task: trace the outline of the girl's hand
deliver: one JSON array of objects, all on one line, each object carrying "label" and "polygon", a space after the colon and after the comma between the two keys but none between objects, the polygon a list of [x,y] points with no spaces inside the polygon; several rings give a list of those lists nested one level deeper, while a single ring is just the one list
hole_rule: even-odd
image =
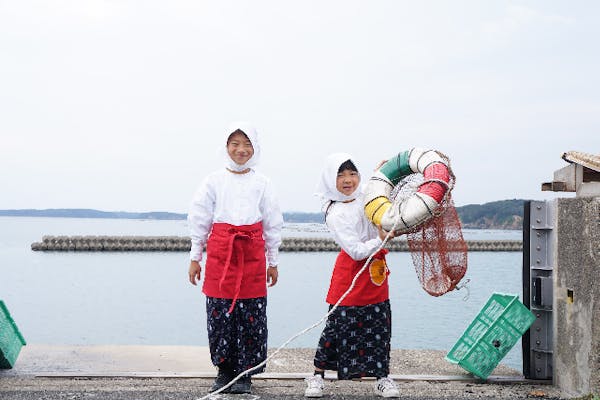
[{"label": "girl's hand", "polygon": [[194,284],[192,285],[197,285],[197,281],[200,281],[201,277],[201,267],[199,262],[194,260],[193,259],[190,263],[188,274],[190,283]]},{"label": "girl's hand", "polygon": [[277,266],[269,266],[267,269],[267,279],[268,287],[272,287],[273,286],[277,283],[278,279],[278,271]]},{"label": "girl's hand", "polygon": [[395,237],[395,232],[389,232],[384,230],[381,226],[382,225],[377,225],[378,233],[379,233],[379,237],[382,241],[385,240],[388,236],[389,234],[389,239],[391,239]]}]

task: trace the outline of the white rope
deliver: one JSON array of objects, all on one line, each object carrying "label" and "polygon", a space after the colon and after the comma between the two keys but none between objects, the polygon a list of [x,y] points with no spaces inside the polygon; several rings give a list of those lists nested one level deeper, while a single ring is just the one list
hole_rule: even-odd
[{"label": "white rope", "polygon": [[320,320],[292,336],[287,340],[269,356],[263,361],[257,365],[243,372],[238,375],[226,385],[221,388],[202,397],[196,400],[204,400],[222,392],[232,386],[235,382],[248,373],[258,369],[263,366],[290,343],[297,338],[310,331],[325,321],[338,307],[341,303],[349,294],[353,290],[357,280],[367,267],[374,256],[376,254],[383,248],[389,239],[391,233],[394,232],[399,220],[397,219],[392,228],[388,233],[380,245],[368,258],[362,267],[355,275],[348,290],[344,293],[336,303]]},{"label": "white rope", "polygon": [[455,287],[455,290],[461,290],[459,289],[465,288],[467,291],[466,295],[464,296],[462,300],[466,302],[469,299],[470,295],[470,289],[468,285],[468,284],[470,281],[470,279],[466,279],[465,281]]}]

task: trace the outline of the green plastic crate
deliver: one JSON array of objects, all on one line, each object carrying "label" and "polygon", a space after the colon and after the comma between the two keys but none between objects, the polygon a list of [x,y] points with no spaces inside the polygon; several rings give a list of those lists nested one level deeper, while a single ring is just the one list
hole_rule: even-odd
[{"label": "green plastic crate", "polygon": [[22,346],[26,344],[25,340],[19,331],[7,308],[2,300],[0,300],[0,368],[5,369],[12,368],[14,365],[18,356]]},{"label": "green plastic crate", "polygon": [[535,320],[534,314],[521,303],[516,295],[494,293],[457,342],[447,355],[446,360],[459,365],[479,378],[486,379],[502,359],[510,350],[527,330]]}]

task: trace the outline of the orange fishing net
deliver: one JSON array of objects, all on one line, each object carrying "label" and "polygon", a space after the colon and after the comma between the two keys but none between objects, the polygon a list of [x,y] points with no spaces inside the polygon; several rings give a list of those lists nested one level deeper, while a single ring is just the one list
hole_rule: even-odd
[{"label": "orange fishing net", "polygon": [[426,292],[433,296],[440,296],[454,289],[466,273],[467,265],[467,247],[463,237],[459,217],[449,195],[442,204],[443,209],[441,214],[430,219],[417,229],[407,234],[407,240],[417,275],[421,285]]}]

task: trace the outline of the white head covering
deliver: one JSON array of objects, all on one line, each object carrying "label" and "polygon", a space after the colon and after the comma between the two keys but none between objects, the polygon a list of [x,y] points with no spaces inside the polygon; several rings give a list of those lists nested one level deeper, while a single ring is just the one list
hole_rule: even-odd
[{"label": "white head covering", "polygon": [[321,174],[320,180],[317,186],[317,191],[315,195],[319,196],[325,204],[329,203],[331,201],[347,201],[356,199],[360,194],[360,188],[358,188],[350,195],[345,195],[337,190],[336,185],[338,171],[340,166],[346,161],[351,160],[356,167],[356,164],[349,153],[335,153],[328,156]]},{"label": "white head covering", "polygon": [[[258,163],[261,151],[258,137],[258,133],[252,125],[246,122],[234,122],[229,125],[225,138],[225,143],[224,152],[226,167],[231,170],[239,172],[249,168],[254,168]],[[228,137],[237,130],[244,132],[252,144],[254,152],[253,156],[244,164],[240,165],[234,162],[228,154],[226,146]]]}]

